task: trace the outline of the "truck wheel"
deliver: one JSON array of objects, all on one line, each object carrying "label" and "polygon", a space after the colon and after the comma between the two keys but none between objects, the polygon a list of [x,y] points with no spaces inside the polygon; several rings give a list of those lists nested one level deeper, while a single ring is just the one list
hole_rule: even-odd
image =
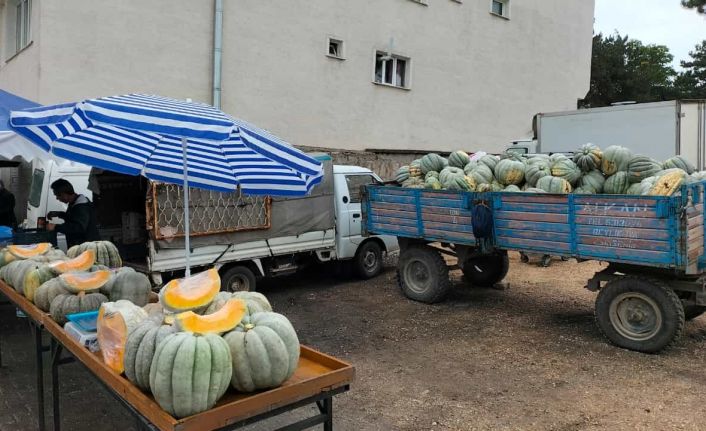
[{"label": "truck wheel", "polygon": [[689,306],[684,306],[684,310],[685,318],[688,321],[692,320],[700,316],[705,312],[706,312],[706,307],[704,306],[692,305],[687,305]]},{"label": "truck wheel", "polygon": [[655,353],[669,346],[679,338],[683,329],[685,320],[684,309],[680,300],[674,291],[658,280],[632,276],[625,276],[608,283],[599,292],[596,302],[595,313],[597,324],[604,335],[613,343],[622,348],[647,353]]},{"label": "truck wheel", "polygon": [[468,259],[463,266],[464,279],[473,286],[482,287],[491,287],[502,280],[507,275],[509,268],[509,259],[506,253],[502,253]]},{"label": "truck wheel", "polygon": [[369,279],[375,277],[381,272],[383,267],[382,256],[382,249],[378,243],[374,241],[368,241],[361,245],[355,254],[354,261],[355,269],[360,278],[365,279]]},{"label": "truck wheel", "polygon": [[242,291],[255,291],[256,285],[256,278],[253,272],[248,268],[244,266],[234,266],[227,269],[221,276],[222,290],[231,292]]},{"label": "truck wheel", "polygon": [[440,253],[428,246],[412,246],[402,251],[399,259],[397,275],[398,284],[405,295],[412,300],[428,303],[435,303],[444,299],[451,287],[446,263]]}]

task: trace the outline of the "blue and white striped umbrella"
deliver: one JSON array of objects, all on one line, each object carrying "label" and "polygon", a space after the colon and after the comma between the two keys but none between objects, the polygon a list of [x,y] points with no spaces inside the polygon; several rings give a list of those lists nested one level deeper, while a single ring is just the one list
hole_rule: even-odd
[{"label": "blue and white striped umbrella", "polygon": [[[243,192],[249,194],[294,196],[307,194],[322,178],[323,172],[321,163],[265,131],[240,120],[236,120],[212,106],[149,95],[132,94],[128,95],[88,100],[75,104],[64,104],[11,112],[10,124],[15,130],[45,150],[64,158],[111,171],[133,175],[142,174],[151,179],[179,184],[184,180],[183,155],[187,162],[188,182],[190,186],[223,191],[233,191],[239,186]],[[182,142],[186,139],[186,152],[182,151]]]}]

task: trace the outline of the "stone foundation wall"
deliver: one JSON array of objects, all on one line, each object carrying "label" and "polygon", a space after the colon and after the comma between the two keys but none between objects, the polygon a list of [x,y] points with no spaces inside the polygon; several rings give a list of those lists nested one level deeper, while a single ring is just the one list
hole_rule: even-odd
[{"label": "stone foundation wall", "polygon": [[389,153],[381,151],[369,152],[371,151],[344,151],[332,149],[298,147],[304,151],[309,152],[324,152],[331,155],[334,164],[345,165],[360,166],[370,169],[386,181],[394,179],[396,171],[400,167],[408,164],[415,159],[419,158],[427,152],[422,153],[410,151],[409,153]]}]

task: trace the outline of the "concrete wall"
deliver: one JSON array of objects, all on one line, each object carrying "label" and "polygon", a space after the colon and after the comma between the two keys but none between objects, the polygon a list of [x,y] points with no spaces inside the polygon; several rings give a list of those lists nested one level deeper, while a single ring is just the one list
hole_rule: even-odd
[{"label": "concrete wall", "polygon": [[[277,2],[270,0],[230,0],[224,2],[223,109],[229,113],[266,128],[297,145],[355,151],[375,149],[452,151],[458,149],[498,152],[511,140],[531,135],[531,120],[534,113],[572,109],[588,89],[594,0],[511,0],[511,20],[489,14],[490,0],[458,2],[434,0],[427,7],[410,0],[318,0]],[[0,69],[0,86],[41,103],[54,103],[117,93],[144,92],[211,102],[212,75],[213,1],[164,0],[43,0],[34,2],[34,44]],[[394,41],[393,53],[411,57],[411,86],[409,91],[372,84],[375,50],[387,50],[391,37]],[[326,57],[328,35],[344,40],[346,60]]]}]

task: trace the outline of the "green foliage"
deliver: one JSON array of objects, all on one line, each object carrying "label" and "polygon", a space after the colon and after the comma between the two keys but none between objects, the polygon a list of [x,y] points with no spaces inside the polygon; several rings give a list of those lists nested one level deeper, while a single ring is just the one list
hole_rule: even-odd
[{"label": "green foliage", "polygon": [[682,0],[681,2],[682,6],[686,7],[687,8],[695,9],[700,13],[706,13],[706,0]]},{"label": "green foliage", "polygon": [[706,40],[696,45],[695,49],[689,53],[691,60],[681,61],[681,65],[684,70],[679,75],[675,80],[674,84],[679,97],[683,99],[702,98],[706,98]]}]

